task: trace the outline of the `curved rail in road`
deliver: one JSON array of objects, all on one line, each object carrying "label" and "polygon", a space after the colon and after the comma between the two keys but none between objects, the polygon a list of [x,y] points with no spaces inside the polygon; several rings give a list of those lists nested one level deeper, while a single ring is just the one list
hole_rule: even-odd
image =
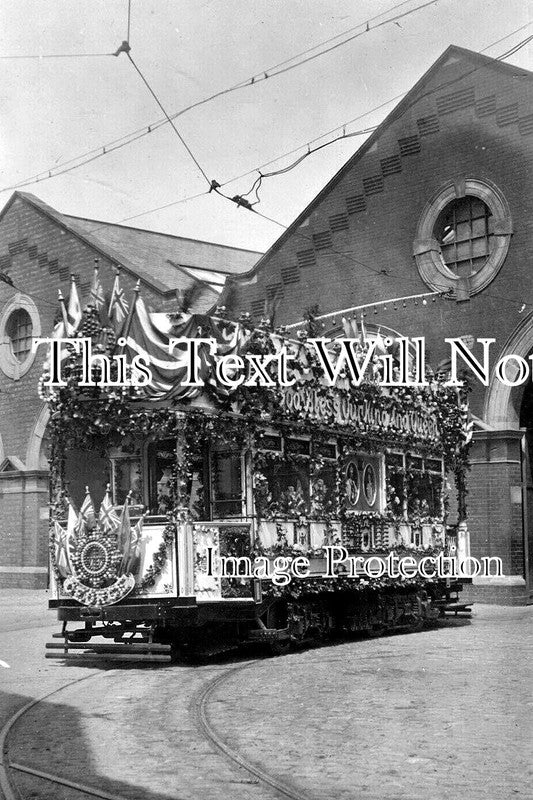
[{"label": "curved rail in road", "polygon": [[8,752],[8,738],[11,731],[20,718],[35,706],[73,685],[99,677],[100,672],[95,672],[64,684],[60,687],[29,702],[14,713],[0,731],[0,789],[3,795],[3,800],[20,800],[20,793],[14,788],[12,783],[9,779],[9,770],[17,770],[38,776],[54,782],[69,786],[97,797],[105,798],[107,800],[126,800],[122,798],[114,797],[108,794],[100,793],[88,787],[73,783],[60,778],[36,771],[18,764],[10,763]]},{"label": "curved rail in road", "polygon": [[[9,761],[9,736],[16,723],[31,709],[55,695],[77,684],[95,679],[108,672],[97,671],[67,683],[31,701],[15,712],[0,731],[0,789],[3,794],[0,800],[20,800],[21,796],[20,790],[10,777],[10,772],[15,771],[61,785],[103,800],[127,800],[127,798],[86,785],[21,764]],[[258,662],[250,661],[232,666],[212,679],[202,688],[193,705],[193,712],[198,730],[213,746],[235,766],[245,770],[255,779],[276,792],[282,797],[291,800],[308,800],[308,796],[299,793],[292,787],[249,761],[237,750],[229,746],[221,737],[209,721],[208,708],[209,701],[214,691],[220,688],[222,684],[236,673],[252,666]]]}]

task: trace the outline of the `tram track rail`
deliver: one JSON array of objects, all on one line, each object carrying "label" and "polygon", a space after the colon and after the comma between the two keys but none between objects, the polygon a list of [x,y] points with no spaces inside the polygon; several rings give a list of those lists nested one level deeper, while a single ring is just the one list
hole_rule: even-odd
[{"label": "tram track rail", "polygon": [[121,796],[103,792],[92,787],[35,769],[29,766],[9,761],[9,736],[18,721],[28,712],[36,706],[65,690],[82,682],[97,678],[102,675],[101,670],[68,682],[59,687],[36,698],[21,707],[9,718],[0,731],[0,800],[24,800],[23,796],[15,782],[9,778],[12,771],[32,775],[56,784],[71,788],[83,793],[106,800],[128,800]]},{"label": "tram track rail", "polygon": [[290,800],[310,800],[308,792],[304,795],[285,782],[268,773],[260,767],[247,759],[237,750],[231,747],[223,740],[209,720],[207,706],[212,695],[224,682],[237,673],[252,666],[256,662],[251,661],[229,669],[209,682],[203,689],[195,702],[195,709],[198,725],[207,740],[222,753],[233,764],[246,771],[264,784]]},{"label": "tram track rail", "polygon": [[[16,774],[24,775],[57,785],[100,800],[130,800],[127,796],[114,793],[36,768],[30,764],[20,763],[9,758],[9,738],[18,722],[29,712],[40,704],[80,683],[96,679],[104,674],[108,675],[110,671],[103,672],[100,670],[66,683],[32,700],[17,710],[6,722],[0,731],[0,800],[27,800],[16,780]],[[245,771],[251,779],[249,783],[264,785],[272,797],[272,790],[279,797],[291,800],[309,800],[308,795],[300,794],[296,789],[249,760],[237,749],[229,746],[209,719],[209,704],[215,692],[221,688],[223,684],[237,673],[251,667],[257,662],[253,660],[231,666],[207,681],[193,700],[191,706],[191,711],[198,733],[234,768]]]}]

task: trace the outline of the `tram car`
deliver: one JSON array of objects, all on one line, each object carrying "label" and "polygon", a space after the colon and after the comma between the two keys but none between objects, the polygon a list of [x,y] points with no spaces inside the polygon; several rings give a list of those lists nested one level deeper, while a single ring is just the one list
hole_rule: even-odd
[{"label": "tram car", "polygon": [[[382,386],[383,370],[412,377],[421,365],[398,363],[397,342],[364,331],[347,343],[313,339],[305,329],[293,339],[265,323],[254,328],[245,316],[235,323],[220,315],[149,313],[137,289],[122,330],[101,322],[98,309],[88,306],[75,336],[81,340],[78,353],[57,349],[59,361],[41,380],[41,392],[50,404],[49,433],[51,448],[50,605],[63,625],[46,652],[51,658],[95,657],[165,661],[176,651],[212,651],[245,642],[262,643],[279,653],[297,642],[321,639],[334,632],[371,634],[419,628],[451,607],[458,609],[459,581],[453,576],[378,574],[387,557],[410,557],[416,566],[426,557],[451,553],[446,513],[449,490],[455,483],[463,519],[469,430],[467,402],[459,390],[424,372],[424,385]],[[349,347],[359,360],[368,356],[364,376],[357,382],[343,356]],[[339,369],[333,382],[323,358]]]}]

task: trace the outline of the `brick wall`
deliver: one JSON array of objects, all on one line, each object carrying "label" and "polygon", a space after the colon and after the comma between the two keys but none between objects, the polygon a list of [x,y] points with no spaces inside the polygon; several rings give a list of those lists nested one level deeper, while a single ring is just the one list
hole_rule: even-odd
[{"label": "brick wall", "polygon": [[[90,246],[61,227],[21,198],[17,198],[8,209],[0,222],[0,270],[7,271],[16,287],[31,297],[38,309],[43,337],[50,334],[58,310],[57,293],[59,288],[68,299],[71,273],[77,274],[82,303],[87,301],[93,275],[95,255],[99,255],[100,277],[106,294],[110,293],[114,278],[113,263],[95,252]],[[48,472],[32,473],[16,470],[0,474],[0,586],[16,585],[37,586],[45,585],[47,575],[4,571],[8,567],[27,568],[46,565],[48,525],[44,510],[48,501]],[[46,355],[46,348],[42,345],[30,370],[18,380],[11,380],[0,370],[0,442],[5,456],[15,456],[26,467],[27,451],[33,436],[34,428],[43,406],[37,392],[37,385]],[[171,301],[163,301],[159,294],[143,284],[142,294],[147,304],[164,310]],[[0,312],[17,292],[1,282],[0,287]],[[136,279],[123,270],[120,283],[127,293],[133,289]]]},{"label": "brick wall", "polygon": [[[421,303],[393,304],[366,312],[366,322],[390,327],[408,336],[425,335],[429,362],[435,365],[450,355],[444,338],[466,334],[497,339],[492,351],[494,364],[510,335],[524,318],[518,313],[523,302],[532,303],[531,256],[533,241],[533,106],[530,75],[517,77],[514,68],[480,64],[457,52],[390,115],[387,125],[336,175],[300,217],[298,227],[283,236],[260,262],[255,283],[249,278],[238,283],[232,296],[237,309],[261,315],[265,299],[277,292],[282,298],[277,308],[276,325],[300,321],[306,308],[318,303],[321,313],[429,291],[419,274],[413,255],[413,243],[424,208],[446,183],[461,178],[492,182],[504,194],[510,209],[514,229],[507,257],[500,271],[488,286],[465,302],[443,299]],[[490,443],[506,451],[501,459],[477,442],[477,458],[469,477],[469,525],[473,555],[499,555],[507,575],[524,575],[522,505],[516,501],[516,488],[521,486],[520,451],[512,431],[508,442]],[[474,379],[470,405],[475,415],[482,417],[485,388]],[[494,597],[508,595],[524,601],[526,588],[495,589]],[[518,388],[512,392],[515,408],[519,410],[523,389]],[[341,335],[340,319],[331,325],[331,335]],[[476,344],[473,354],[480,360],[483,348]],[[490,588],[483,588],[484,599],[492,595]]]},{"label": "brick wall", "polygon": [[522,507],[521,496],[522,482],[520,456],[520,432],[504,432],[485,432],[476,434],[471,456],[472,465],[469,476],[468,521],[472,544],[472,555],[478,558],[485,556],[497,556],[502,559],[504,575],[524,576],[524,549],[522,531]]},{"label": "brick wall", "polygon": [[[390,326],[408,336],[425,334],[432,364],[450,355],[444,338],[468,333],[477,337],[495,336],[494,358],[519,320],[518,311],[523,301],[533,302],[533,285],[529,277],[533,219],[533,103],[529,91],[530,77],[519,81],[509,73],[486,67],[473,70],[471,62],[457,62],[443,67],[403,113],[390,121],[371,148],[338,175],[303,215],[300,226],[263,258],[255,283],[239,283],[233,299],[238,309],[261,313],[265,299],[278,288],[282,295],[275,322],[285,324],[301,319],[305,308],[318,303],[323,313],[373,301],[429,291],[417,271],[412,249],[418,223],[425,205],[443,184],[460,176],[491,181],[503,192],[510,206],[514,229],[508,256],[498,275],[485,290],[463,303],[447,300],[382,310],[367,313],[368,322]],[[473,412],[481,414],[484,388],[477,384],[472,399]],[[457,96],[453,103],[447,99],[450,93]],[[481,346],[473,352],[480,358]],[[444,84],[449,87],[431,91]]]}]

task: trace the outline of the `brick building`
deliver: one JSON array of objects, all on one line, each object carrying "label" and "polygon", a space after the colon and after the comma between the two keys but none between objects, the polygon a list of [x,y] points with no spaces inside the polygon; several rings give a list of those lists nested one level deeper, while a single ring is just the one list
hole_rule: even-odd
[{"label": "brick building", "polygon": [[46,407],[38,395],[38,382],[46,355],[42,346],[36,354],[31,353],[31,337],[50,335],[58,309],[58,288],[68,297],[71,274],[75,274],[83,306],[88,300],[96,258],[104,291],[109,297],[116,267],[121,268],[120,281],[127,298],[139,278],[143,299],[156,310],[169,310],[176,306],[176,292],[195,287],[191,309],[202,313],[215,305],[228,274],[249,270],[259,257],[259,253],[60,214],[32,195],[15,192],[0,214],[0,586],[42,587],[47,585],[48,481],[45,435],[48,417]]},{"label": "brick building", "polygon": [[[266,299],[278,298],[276,324],[290,324],[302,319],[304,308],[319,304],[320,314],[430,291],[445,292],[448,296],[377,305],[365,311],[366,328],[399,331],[403,336],[426,336],[430,362],[435,366],[450,357],[445,338],[463,336],[473,344],[473,355],[482,359],[481,337],[493,338],[491,365],[508,353],[528,358],[533,350],[533,284],[530,273],[533,248],[533,73],[454,46],[446,51],[248,274],[232,279],[231,298],[236,308],[260,316]],[[472,594],[479,600],[512,603],[527,603],[533,596],[533,485],[530,465],[533,434],[533,394],[530,381],[511,389],[492,376],[488,388],[474,379],[471,406],[476,423],[469,481],[468,523],[472,556],[496,555],[502,558],[505,577],[498,579],[474,579]],[[324,335],[342,335],[340,316],[328,316]],[[511,378],[516,363],[512,359],[508,372]]]}]

